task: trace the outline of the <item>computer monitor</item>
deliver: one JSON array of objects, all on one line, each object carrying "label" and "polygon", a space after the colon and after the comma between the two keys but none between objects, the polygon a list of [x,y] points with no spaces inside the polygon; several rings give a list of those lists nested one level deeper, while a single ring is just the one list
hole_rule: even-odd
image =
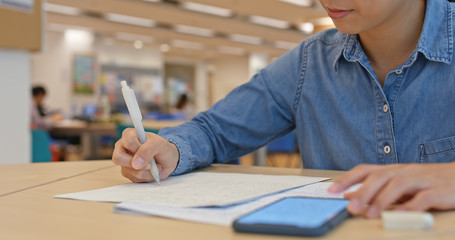
[{"label": "computer monitor", "polygon": [[93,104],[85,104],[83,108],[82,115],[88,117],[93,117],[96,115],[97,107],[98,109],[97,105]]}]

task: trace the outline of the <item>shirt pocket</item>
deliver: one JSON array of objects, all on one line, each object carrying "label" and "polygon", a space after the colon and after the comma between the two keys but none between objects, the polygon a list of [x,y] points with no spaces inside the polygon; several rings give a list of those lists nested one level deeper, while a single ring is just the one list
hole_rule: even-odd
[{"label": "shirt pocket", "polygon": [[455,136],[450,137],[425,143],[420,145],[420,163],[437,163],[450,162],[455,161]]}]

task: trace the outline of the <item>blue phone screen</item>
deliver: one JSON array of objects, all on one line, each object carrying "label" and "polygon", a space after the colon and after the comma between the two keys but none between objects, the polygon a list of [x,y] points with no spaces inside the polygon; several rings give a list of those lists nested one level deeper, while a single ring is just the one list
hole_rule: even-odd
[{"label": "blue phone screen", "polygon": [[292,226],[304,228],[316,228],[322,226],[325,222],[338,214],[345,209],[348,203],[348,199],[332,199],[310,198],[288,197],[290,198],[285,198],[269,205],[253,212],[239,219],[238,222],[244,224],[258,224],[279,225]]}]

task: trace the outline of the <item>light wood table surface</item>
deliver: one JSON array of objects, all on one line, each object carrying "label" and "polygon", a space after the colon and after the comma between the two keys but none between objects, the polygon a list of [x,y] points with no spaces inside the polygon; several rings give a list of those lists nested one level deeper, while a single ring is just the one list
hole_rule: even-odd
[{"label": "light wood table surface", "polygon": [[78,175],[108,167],[113,167],[111,161],[91,161],[91,163],[79,161],[70,163],[66,162],[38,163],[26,164],[0,165],[0,197],[2,196],[33,187],[76,176]]},{"label": "light wood table surface", "polygon": [[182,124],[186,122],[184,121],[174,121],[156,120],[143,120],[143,126],[146,128],[159,130],[159,129],[167,127],[174,127]]},{"label": "light wood table surface", "polygon": [[[47,176],[39,174],[29,181],[34,183],[38,178],[42,184],[36,185],[30,184],[29,188],[14,192],[0,197],[0,239],[136,239],[244,239],[297,239],[293,237],[237,233],[230,227],[205,224],[156,217],[121,214],[112,211],[113,203],[88,202],[84,201],[61,199],[54,199],[53,196],[58,194],[95,189],[130,182],[120,175],[120,168],[107,161],[85,161],[87,162],[45,163],[38,167],[57,175],[59,171],[63,172],[70,168],[84,172],[76,175],[62,178],[54,177],[55,181],[48,181]],[[380,220],[366,220],[362,218],[352,218],[345,221],[336,229],[320,239],[347,239],[351,240],[364,239],[378,240],[383,239],[397,240],[432,239],[442,240],[455,239],[455,229],[452,225],[455,221],[455,211],[435,213],[435,225],[431,230],[423,231],[383,231]],[[328,177],[336,178],[342,172],[262,167],[252,167],[229,165],[214,165],[202,171],[297,175]],[[34,163],[27,166],[21,165],[0,166],[0,173],[14,171],[16,176],[9,181],[25,178],[33,173],[35,168]],[[5,178],[0,178],[2,186],[10,182]]]}]

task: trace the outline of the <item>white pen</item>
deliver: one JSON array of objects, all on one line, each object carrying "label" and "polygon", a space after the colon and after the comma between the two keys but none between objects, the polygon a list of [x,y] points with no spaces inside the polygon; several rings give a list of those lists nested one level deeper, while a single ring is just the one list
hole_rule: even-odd
[{"label": "white pen", "polygon": [[[142,124],[142,116],[133,90],[128,87],[126,81],[121,81],[122,91],[123,96],[129,112],[131,118],[134,126],[137,132],[140,143],[143,144],[146,142],[146,134],[144,128]],[[154,158],[150,160],[151,166],[150,171],[156,182],[160,185],[159,171]]]}]

